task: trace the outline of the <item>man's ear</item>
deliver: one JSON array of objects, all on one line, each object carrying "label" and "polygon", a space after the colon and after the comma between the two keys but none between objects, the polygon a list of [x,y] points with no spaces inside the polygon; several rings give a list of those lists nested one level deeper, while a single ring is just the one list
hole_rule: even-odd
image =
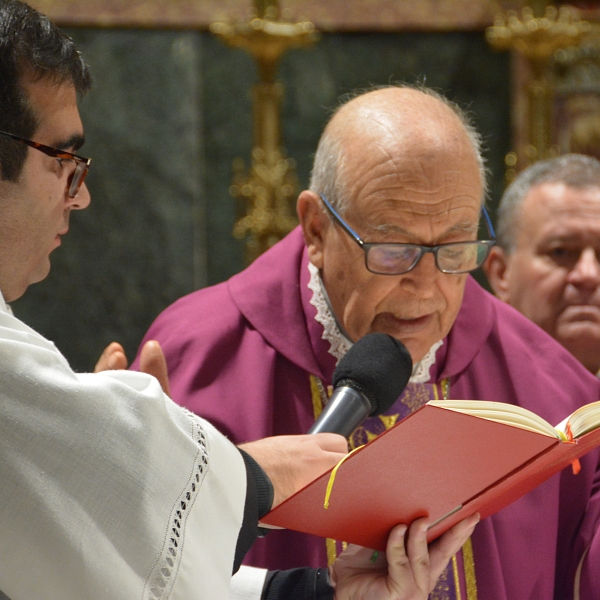
[{"label": "man's ear", "polygon": [[324,212],[322,203],[318,195],[311,191],[305,190],[299,195],[297,203],[297,212],[311,263],[319,269],[323,268],[323,256],[324,238],[329,224],[329,220]]},{"label": "man's ear", "polygon": [[483,266],[483,268],[491,287],[498,298],[504,302],[508,302],[509,298],[508,282],[507,278],[508,270],[508,257],[504,250],[497,246],[491,248],[491,252]]}]

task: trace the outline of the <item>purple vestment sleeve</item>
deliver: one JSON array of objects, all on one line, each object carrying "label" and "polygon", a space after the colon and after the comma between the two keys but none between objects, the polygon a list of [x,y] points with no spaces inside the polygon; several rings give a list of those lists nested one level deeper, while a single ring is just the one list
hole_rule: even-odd
[{"label": "purple vestment sleeve", "polygon": [[[573,577],[576,581],[575,588],[579,594],[574,596],[579,600],[600,600],[600,529],[599,525],[600,521],[600,478],[597,477],[593,487],[593,494],[587,509],[585,518],[580,530],[578,537],[575,541],[569,580]],[[585,552],[581,565],[575,563],[575,559],[582,555]],[[577,568],[581,569],[578,576]]]}]

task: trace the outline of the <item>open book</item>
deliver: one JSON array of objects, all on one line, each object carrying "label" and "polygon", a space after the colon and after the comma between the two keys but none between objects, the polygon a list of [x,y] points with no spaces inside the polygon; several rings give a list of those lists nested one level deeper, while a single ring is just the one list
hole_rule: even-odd
[{"label": "open book", "polygon": [[428,538],[433,540],[466,516],[480,511],[482,519],[496,512],[530,491],[595,447],[600,445],[600,401],[581,407],[555,428],[533,413],[520,407],[497,402],[449,400],[430,402],[349,456],[335,469],[318,478],[274,509],[261,520],[265,524],[282,527],[384,550],[389,532],[397,523],[409,523],[421,516],[429,516],[433,521]]},{"label": "open book", "polygon": [[462,413],[486,419],[554,437],[566,441],[576,439],[600,426],[600,401],[583,406],[554,427],[542,418],[528,410],[518,406],[499,402],[468,400],[429,401],[429,405],[452,410]]}]

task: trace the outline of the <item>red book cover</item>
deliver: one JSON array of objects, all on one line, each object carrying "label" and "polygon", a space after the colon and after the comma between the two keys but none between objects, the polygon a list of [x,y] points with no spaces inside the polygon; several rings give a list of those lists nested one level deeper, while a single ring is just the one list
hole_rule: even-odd
[{"label": "red book cover", "polygon": [[409,523],[421,516],[429,516],[434,522],[428,536],[431,541],[446,531],[461,519],[479,510],[483,518],[492,514],[533,489],[576,459],[600,444],[600,429],[589,433],[574,442],[566,442],[535,432],[430,405],[426,405],[348,457],[338,468],[331,490],[328,509],[323,508],[331,472],[324,474],[271,511],[260,521],[267,524],[357,544],[384,551],[390,530],[398,523]]}]

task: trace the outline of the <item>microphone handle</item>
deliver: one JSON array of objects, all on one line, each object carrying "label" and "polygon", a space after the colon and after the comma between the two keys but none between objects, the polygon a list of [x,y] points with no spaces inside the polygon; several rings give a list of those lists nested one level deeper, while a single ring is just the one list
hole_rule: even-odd
[{"label": "microphone handle", "polygon": [[372,409],[370,402],[363,394],[352,388],[347,386],[343,386],[335,389],[329,401],[320,416],[308,432],[310,434],[328,432],[340,434],[347,438],[354,430],[370,413]]}]

